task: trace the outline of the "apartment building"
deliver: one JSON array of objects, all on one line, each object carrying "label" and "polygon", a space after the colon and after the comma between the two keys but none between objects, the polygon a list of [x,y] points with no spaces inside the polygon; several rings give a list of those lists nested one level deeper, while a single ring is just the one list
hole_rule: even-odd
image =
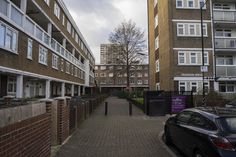
[{"label": "apartment building", "polygon": [[[204,81],[205,87],[209,90],[214,90],[225,94],[236,93],[236,41],[235,37],[236,15],[236,5],[235,0],[163,0],[148,0],[149,46],[150,57],[149,61],[153,68],[150,68],[150,89],[166,90],[187,91],[193,90],[195,93],[202,91],[203,83],[203,77],[201,69],[202,64],[202,54],[204,54],[204,65],[207,66],[207,71],[204,72]],[[201,26],[201,13],[200,6],[204,5],[202,13],[203,15],[203,23],[204,53],[202,53]]]},{"label": "apartment building", "polygon": [[[115,91],[122,91],[126,89],[127,85],[127,80],[126,65],[119,65],[109,64],[103,65],[105,64],[101,64],[99,65],[95,65],[95,76],[97,83],[100,88],[100,91],[106,93],[111,93]],[[132,89],[132,91],[140,91],[147,90],[149,86],[148,79],[148,70],[149,66],[146,64],[134,65],[130,66],[130,86]]]},{"label": "apartment building", "polygon": [[91,90],[94,86],[94,69],[95,59],[89,47],[62,0],[1,0],[0,3],[0,97],[11,95],[17,98],[30,98],[35,97],[48,98],[60,96],[71,96],[85,94],[86,89]]},{"label": "apartment building", "polygon": [[100,47],[100,59],[101,59],[100,63],[103,64],[119,64],[118,62],[120,57],[119,53],[116,53],[118,52],[113,50],[119,47],[115,46],[113,45],[115,44],[101,44]]}]

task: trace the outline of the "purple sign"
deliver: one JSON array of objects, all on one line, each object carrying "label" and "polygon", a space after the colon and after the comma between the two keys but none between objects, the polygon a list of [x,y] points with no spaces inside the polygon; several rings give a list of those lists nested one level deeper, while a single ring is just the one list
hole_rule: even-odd
[{"label": "purple sign", "polygon": [[186,96],[173,96],[172,99],[172,107],[171,112],[173,113],[177,113],[181,111],[186,108]]}]

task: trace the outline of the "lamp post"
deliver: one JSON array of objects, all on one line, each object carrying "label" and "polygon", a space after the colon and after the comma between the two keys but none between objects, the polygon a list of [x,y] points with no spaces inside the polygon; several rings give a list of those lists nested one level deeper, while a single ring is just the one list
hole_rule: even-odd
[{"label": "lamp post", "polygon": [[201,69],[202,75],[202,84],[203,92],[202,105],[206,106],[204,105],[206,105],[205,102],[205,95],[206,97],[205,88],[205,82],[204,84],[205,76],[205,72],[207,72],[207,67],[206,69],[205,65],[204,61],[205,63],[204,56],[204,34],[203,29],[204,31],[203,26],[204,28],[203,21],[203,8],[206,4],[208,1],[209,0],[206,0],[205,3],[200,3],[200,7],[201,19],[201,34],[202,50],[202,65]]}]

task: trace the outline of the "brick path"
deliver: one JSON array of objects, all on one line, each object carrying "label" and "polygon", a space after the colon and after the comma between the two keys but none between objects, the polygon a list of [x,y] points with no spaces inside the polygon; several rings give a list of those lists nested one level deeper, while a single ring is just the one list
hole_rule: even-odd
[{"label": "brick path", "polygon": [[150,118],[145,116],[140,110],[133,106],[133,117],[128,116],[128,104],[126,100],[119,99],[114,97],[111,97],[106,100],[108,103],[108,115],[106,118],[104,115],[104,105],[102,105],[95,111],[91,117],[82,124],[78,130],[68,142],[64,145],[61,148],[55,157],[172,157],[163,147],[158,137],[160,133],[163,129],[163,122],[165,119],[164,117],[154,118]]}]

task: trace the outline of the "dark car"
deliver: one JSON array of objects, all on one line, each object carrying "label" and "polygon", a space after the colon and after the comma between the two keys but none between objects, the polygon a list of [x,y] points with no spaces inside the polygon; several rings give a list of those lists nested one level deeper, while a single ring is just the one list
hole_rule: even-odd
[{"label": "dark car", "polygon": [[189,157],[236,157],[236,109],[230,108],[209,108],[204,107],[200,108],[196,108],[188,109],[184,110],[178,114],[174,117],[169,118],[166,122],[165,127],[165,132],[164,136],[165,138],[166,144],[173,144],[186,155]]},{"label": "dark car", "polygon": [[234,100],[232,101],[228,103],[227,103],[225,107],[231,107],[236,108],[236,100]]}]

